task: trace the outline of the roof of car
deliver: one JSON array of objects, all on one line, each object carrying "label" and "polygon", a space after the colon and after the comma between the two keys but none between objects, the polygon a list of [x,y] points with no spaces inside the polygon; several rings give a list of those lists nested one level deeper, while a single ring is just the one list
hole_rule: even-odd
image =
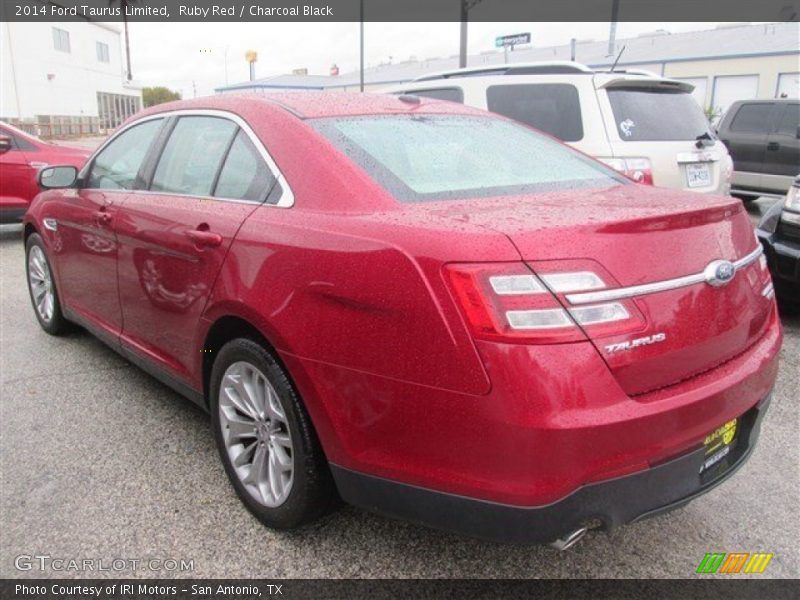
[{"label": "roof of car", "polygon": [[134,120],[146,115],[164,112],[182,110],[218,110],[236,112],[259,105],[268,110],[283,110],[303,119],[327,117],[341,117],[363,115],[417,113],[456,114],[486,114],[482,111],[458,104],[414,96],[409,97],[370,93],[322,91],[300,91],[270,94],[253,93],[241,94],[225,94],[172,102],[152,107],[136,115]]}]

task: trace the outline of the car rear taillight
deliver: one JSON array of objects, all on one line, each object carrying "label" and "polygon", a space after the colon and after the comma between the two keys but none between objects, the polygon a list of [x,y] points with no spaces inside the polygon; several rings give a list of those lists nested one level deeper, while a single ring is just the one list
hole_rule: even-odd
[{"label": "car rear taillight", "polygon": [[651,162],[648,158],[599,158],[599,160],[636,182],[649,185],[653,185],[653,178]]},{"label": "car rear taillight", "polygon": [[595,337],[616,334],[643,326],[644,319],[631,301],[609,302],[578,306],[570,306],[563,296],[567,293],[604,289],[608,286],[602,276],[592,270],[552,270],[557,263],[547,262],[546,272],[536,274],[524,262],[514,263],[452,264],[447,266],[446,273],[453,292],[475,337],[481,339],[522,343],[560,343],[582,341],[589,332]]}]

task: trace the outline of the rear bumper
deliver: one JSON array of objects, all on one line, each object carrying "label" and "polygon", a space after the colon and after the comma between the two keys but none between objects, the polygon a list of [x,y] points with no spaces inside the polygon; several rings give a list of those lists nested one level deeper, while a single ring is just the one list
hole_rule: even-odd
[{"label": "rear bumper", "polygon": [[599,526],[609,528],[658,514],[681,506],[725,481],[744,464],[753,451],[770,398],[768,396],[741,417],[740,431],[725,464],[716,466],[700,474],[706,456],[702,446],[680,456],[634,474],[584,486],[562,499],[544,506],[522,507],[486,501],[427,489],[361,473],[333,465],[332,471],[339,491],[344,500],[359,507],[389,516],[456,533],[498,542],[523,543],[547,543],[583,526]]}]

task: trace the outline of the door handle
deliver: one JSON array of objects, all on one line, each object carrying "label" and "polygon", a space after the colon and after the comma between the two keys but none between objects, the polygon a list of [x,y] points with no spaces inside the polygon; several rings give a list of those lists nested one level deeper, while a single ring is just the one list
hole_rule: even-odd
[{"label": "door handle", "polygon": [[780,148],[780,144],[777,142],[769,142],[767,145],[767,150],[772,151],[778,151]]},{"label": "door handle", "polygon": [[110,223],[112,219],[112,215],[104,210],[95,212],[95,219],[99,225],[106,225]]},{"label": "door handle", "polygon": [[209,230],[194,229],[185,231],[187,237],[194,242],[197,247],[216,247],[220,246],[223,240],[222,236],[219,234],[208,231]]}]

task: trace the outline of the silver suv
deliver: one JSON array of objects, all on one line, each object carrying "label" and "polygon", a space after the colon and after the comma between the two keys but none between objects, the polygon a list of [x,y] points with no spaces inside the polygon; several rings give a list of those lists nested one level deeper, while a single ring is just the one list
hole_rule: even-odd
[{"label": "silver suv", "polygon": [[647,71],[633,70],[596,71],[574,62],[551,62],[504,65],[456,70],[420,77],[411,82],[393,86],[382,91],[398,94],[405,93],[458,102],[496,112],[541,130],[606,163],[637,181],[671,188],[728,195],[730,188],[732,162],[724,145],[718,141],[703,112],[691,94],[693,86],[685,82],[660,77]]}]

